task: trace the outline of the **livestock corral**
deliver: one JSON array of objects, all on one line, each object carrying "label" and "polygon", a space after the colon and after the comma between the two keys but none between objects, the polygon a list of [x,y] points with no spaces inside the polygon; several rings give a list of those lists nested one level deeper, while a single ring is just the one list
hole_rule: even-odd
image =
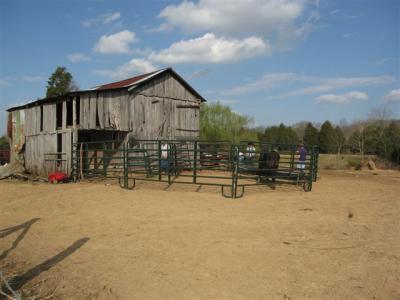
[{"label": "livestock corral", "polygon": [[[199,189],[205,186],[220,186],[223,197],[238,198],[243,197],[246,187],[267,186],[274,189],[277,183],[290,183],[303,187],[304,191],[311,191],[313,182],[317,180],[318,150],[316,146],[309,146],[308,151],[301,145],[289,145],[260,142],[245,141],[236,144],[231,142],[214,142],[191,140],[139,140],[133,139],[126,142],[122,141],[84,142],[74,144],[73,153],[72,175],[75,180],[82,179],[117,178],[122,188],[133,189],[138,181],[166,182],[170,185],[174,183],[197,185]],[[303,153],[299,153],[300,148]]]},{"label": "livestock corral", "polygon": [[[120,188],[117,179],[107,178],[103,181],[84,179],[74,184],[51,184],[5,180],[0,181],[0,270],[10,285],[27,299],[400,299],[399,214],[400,175],[398,171],[322,171],[311,193],[299,192],[300,188],[294,185],[276,183],[274,190],[260,185],[246,191],[246,196],[239,200],[226,200],[219,195],[220,187],[204,186],[199,190],[197,185],[137,181],[134,192]],[[2,291],[8,290],[2,282]]]}]

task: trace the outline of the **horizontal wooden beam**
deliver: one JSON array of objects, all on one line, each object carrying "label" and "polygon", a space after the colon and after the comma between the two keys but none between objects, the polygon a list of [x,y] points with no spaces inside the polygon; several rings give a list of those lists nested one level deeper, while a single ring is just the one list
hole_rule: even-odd
[{"label": "horizontal wooden beam", "polygon": [[195,132],[199,132],[201,130],[190,129],[176,128],[176,130],[181,131]]},{"label": "horizontal wooden beam", "polygon": [[178,105],[175,107],[180,108],[186,108],[199,109],[200,107],[201,106],[187,105]]}]

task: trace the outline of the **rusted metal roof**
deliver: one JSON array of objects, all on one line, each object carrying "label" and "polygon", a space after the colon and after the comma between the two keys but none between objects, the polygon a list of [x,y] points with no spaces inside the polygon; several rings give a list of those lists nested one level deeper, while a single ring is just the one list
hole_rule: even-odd
[{"label": "rusted metal roof", "polygon": [[150,81],[157,78],[163,74],[169,72],[173,76],[192,93],[197,97],[203,102],[207,101],[192,87],[178,74],[171,68],[163,69],[149,73],[140,75],[120,81],[105,84],[97,86],[91,89],[71,92],[67,94],[53,97],[45,98],[41,99],[18,106],[7,109],[8,112],[20,109],[31,107],[37,105],[48,103],[54,103],[63,99],[63,98],[78,95],[89,92],[99,91],[103,91],[117,89],[127,89],[131,91],[137,87]]},{"label": "rusted metal roof", "polygon": [[143,79],[147,78],[145,77],[150,77],[163,70],[159,70],[161,71],[156,71],[149,73],[140,75],[130,78],[124,80],[106,84],[98,86],[93,89],[97,90],[104,90],[117,89],[131,86]]}]

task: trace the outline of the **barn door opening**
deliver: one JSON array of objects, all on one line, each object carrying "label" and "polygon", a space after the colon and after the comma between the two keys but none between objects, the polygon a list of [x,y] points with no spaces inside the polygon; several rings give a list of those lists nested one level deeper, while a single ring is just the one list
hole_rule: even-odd
[{"label": "barn door opening", "polygon": [[121,161],[121,149],[127,137],[128,132],[113,130],[78,130],[78,143],[75,145],[76,153],[74,157],[75,161],[74,164],[79,168],[75,171],[82,177],[86,177],[107,176],[109,172],[115,172],[120,165]]}]

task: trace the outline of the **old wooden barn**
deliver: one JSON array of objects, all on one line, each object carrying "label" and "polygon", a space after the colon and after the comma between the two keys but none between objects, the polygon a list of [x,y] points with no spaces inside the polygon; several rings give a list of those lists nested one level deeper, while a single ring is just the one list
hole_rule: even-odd
[{"label": "old wooden barn", "polygon": [[168,68],[150,73],[133,77],[125,80],[98,86],[92,89],[73,92],[61,96],[37,100],[24,105],[8,109],[8,132],[11,142],[11,161],[21,161],[28,172],[45,176],[56,168],[55,161],[62,160],[65,173],[70,173],[72,161],[72,145],[76,142],[91,141],[145,139],[196,139],[199,135],[199,112],[200,104],[206,100],[172,69]]}]

